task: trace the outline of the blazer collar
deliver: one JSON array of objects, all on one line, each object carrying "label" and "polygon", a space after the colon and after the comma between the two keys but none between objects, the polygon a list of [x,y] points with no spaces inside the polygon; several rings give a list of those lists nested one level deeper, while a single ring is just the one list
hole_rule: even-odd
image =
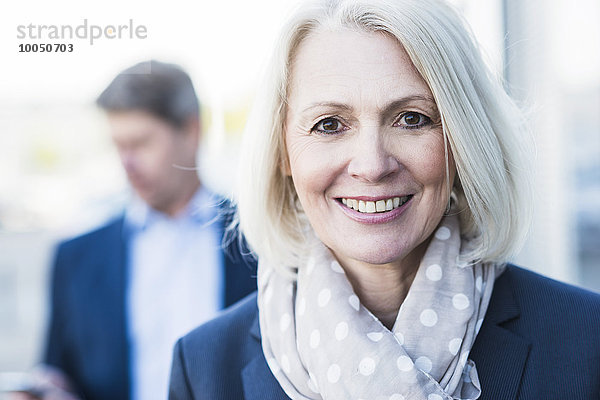
[{"label": "blazer collar", "polygon": [[531,346],[531,342],[508,330],[512,323],[517,323],[520,316],[520,308],[513,289],[510,267],[496,280],[491,300],[482,326],[469,356],[475,362],[482,388],[482,393],[480,400],[504,398],[517,399],[519,387]]},{"label": "blazer collar", "polygon": [[249,332],[252,337],[260,344],[261,340],[261,336],[259,322],[259,317],[258,312],[257,312]]},{"label": "blazer collar", "polygon": [[290,400],[279,384],[269,368],[262,351],[258,312],[257,312],[249,332],[250,333],[249,344],[254,350],[254,356],[242,371],[242,377],[244,392],[244,400]]}]

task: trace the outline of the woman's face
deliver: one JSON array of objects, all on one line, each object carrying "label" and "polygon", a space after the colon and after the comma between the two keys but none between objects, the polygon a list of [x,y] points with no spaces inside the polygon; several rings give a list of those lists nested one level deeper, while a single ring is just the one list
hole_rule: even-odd
[{"label": "woman's face", "polygon": [[[444,144],[439,114],[430,90],[412,64],[404,49],[395,39],[380,33],[368,33],[343,30],[316,32],[307,37],[300,46],[293,61],[287,112],[285,139],[289,163],[288,170],[292,177],[299,199],[316,234],[334,253],[341,263],[396,264],[419,261],[427,245],[427,240],[438,224],[447,205],[446,166]],[[450,180],[452,185],[455,173],[453,160],[449,154]]]}]

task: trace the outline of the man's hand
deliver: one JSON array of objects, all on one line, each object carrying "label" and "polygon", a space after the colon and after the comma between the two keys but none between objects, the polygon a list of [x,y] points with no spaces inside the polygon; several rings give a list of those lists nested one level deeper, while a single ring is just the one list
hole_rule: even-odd
[{"label": "man's hand", "polygon": [[67,376],[58,369],[44,365],[40,365],[32,370],[27,376],[26,382],[22,382],[20,386],[13,389],[9,389],[9,400],[81,400],[75,393],[71,384]]}]

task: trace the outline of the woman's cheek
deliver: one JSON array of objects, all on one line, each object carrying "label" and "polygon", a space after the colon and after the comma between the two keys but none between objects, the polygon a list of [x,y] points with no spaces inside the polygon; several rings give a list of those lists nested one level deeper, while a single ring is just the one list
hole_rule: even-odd
[{"label": "woman's cheek", "polygon": [[[412,168],[414,174],[422,184],[433,183],[438,183],[442,180],[445,185],[446,171],[446,157],[444,147],[443,139],[440,132],[440,137],[429,137],[429,140],[422,140],[419,144],[414,146],[414,151],[411,158],[414,162]],[[453,163],[451,162],[448,167],[453,168]]]}]

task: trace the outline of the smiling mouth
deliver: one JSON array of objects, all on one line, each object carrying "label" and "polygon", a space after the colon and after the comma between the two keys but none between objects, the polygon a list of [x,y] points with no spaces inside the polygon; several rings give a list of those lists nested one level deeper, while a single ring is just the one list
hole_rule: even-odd
[{"label": "smiling mouth", "polygon": [[337,199],[347,207],[362,213],[383,213],[391,211],[400,207],[410,200],[414,195],[406,195],[408,196],[396,197],[374,201],[367,201],[348,198]]}]

